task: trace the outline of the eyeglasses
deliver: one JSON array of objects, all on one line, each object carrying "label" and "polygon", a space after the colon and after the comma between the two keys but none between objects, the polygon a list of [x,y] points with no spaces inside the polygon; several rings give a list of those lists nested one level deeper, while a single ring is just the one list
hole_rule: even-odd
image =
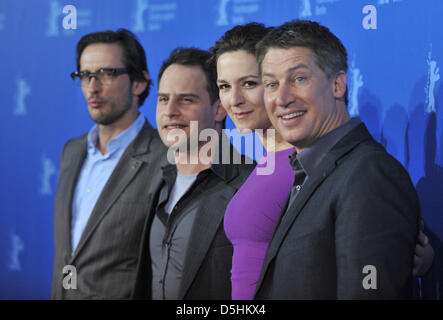
[{"label": "eyeglasses", "polygon": [[84,71],[76,72],[72,72],[70,75],[71,77],[78,86],[87,87],[89,86],[90,82],[93,77],[102,85],[106,86],[111,85],[114,78],[119,75],[128,73],[130,71],[126,68],[102,68],[94,72]]}]

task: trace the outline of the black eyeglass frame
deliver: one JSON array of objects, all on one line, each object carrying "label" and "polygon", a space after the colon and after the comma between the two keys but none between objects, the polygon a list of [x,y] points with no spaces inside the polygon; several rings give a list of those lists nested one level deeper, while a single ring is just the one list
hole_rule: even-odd
[{"label": "black eyeglass frame", "polygon": [[83,71],[77,72],[79,71],[73,72],[69,75],[75,82],[77,77],[80,81],[81,84],[84,76],[85,77],[86,76],[88,79],[88,85],[90,82],[92,77],[94,77],[101,85],[102,83],[98,77],[99,73],[107,72],[111,73],[112,77],[114,77],[123,74],[129,73],[129,69],[127,68],[101,68],[95,72]]}]

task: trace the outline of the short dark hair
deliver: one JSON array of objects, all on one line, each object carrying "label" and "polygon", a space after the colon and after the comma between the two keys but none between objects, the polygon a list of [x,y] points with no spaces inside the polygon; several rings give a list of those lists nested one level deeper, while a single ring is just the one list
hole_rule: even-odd
[{"label": "short dark hair", "polygon": [[[265,56],[268,51],[273,48],[277,48],[288,49],[292,47],[302,47],[309,48],[313,52],[315,61],[320,69],[324,72],[328,79],[334,76],[340,71],[347,72],[348,67],[347,62],[347,52],[341,41],[326,27],[319,24],[319,23],[307,20],[293,20],[282,25],[274,29],[270,32],[257,44],[256,51],[256,57],[261,71],[262,62]],[[348,91],[346,88],[345,99],[345,103],[348,103]]]},{"label": "short dark hair", "polygon": [[158,83],[160,84],[161,77],[166,69],[171,65],[176,64],[184,66],[195,66],[200,67],[204,74],[205,74],[207,86],[207,91],[210,97],[211,104],[215,103],[219,98],[219,93],[217,85],[217,78],[216,67],[214,63],[210,61],[211,53],[207,51],[192,47],[188,48],[178,47],[173,50],[170,55],[163,63],[160,69],[158,76]]},{"label": "short dark hair", "polygon": [[210,48],[213,54],[212,60],[216,63],[218,59],[223,53],[236,51],[243,50],[255,56],[256,50],[256,44],[267,34],[274,28],[272,27],[265,27],[264,24],[253,22],[249,22],[251,23],[236,26],[225,33],[220,39],[216,41],[215,45]]},{"label": "short dark hair", "polygon": [[134,34],[128,30],[124,29],[119,29],[116,31],[107,31],[90,33],[83,36],[79,41],[77,45],[77,71],[80,71],[80,60],[82,53],[87,46],[92,44],[99,43],[113,44],[116,43],[122,47],[123,51],[123,63],[128,70],[129,68],[129,75],[131,82],[135,80],[138,81],[147,81],[147,88],[138,96],[139,98],[138,105],[141,106],[149,94],[152,81],[145,78],[144,71],[149,73],[146,60],[146,53]]}]

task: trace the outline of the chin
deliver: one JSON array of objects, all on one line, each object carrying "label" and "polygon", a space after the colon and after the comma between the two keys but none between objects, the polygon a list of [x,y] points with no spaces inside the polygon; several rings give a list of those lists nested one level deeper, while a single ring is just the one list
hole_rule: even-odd
[{"label": "chin", "polygon": [[187,142],[186,140],[184,141],[180,139],[181,140],[167,140],[167,139],[166,135],[165,137],[161,137],[161,139],[164,144],[167,148],[171,148],[171,147],[179,149],[185,149],[186,151],[187,146]]},{"label": "chin", "polygon": [[249,126],[248,126],[244,124],[242,125],[237,125],[236,123],[236,129],[242,134],[246,134],[251,133],[254,129]]},{"label": "chin", "polygon": [[[282,138],[289,143],[295,146],[300,144],[303,140],[303,139],[293,134],[291,136],[290,132],[289,134],[282,134]],[[280,132],[282,132],[281,130]]]},{"label": "chin", "polygon": [[104,126],[112,124],[114,121],[113,119],[109,119],[106,117],[91,117],[91,118],[95,123],[100,125],[104,125]]}]

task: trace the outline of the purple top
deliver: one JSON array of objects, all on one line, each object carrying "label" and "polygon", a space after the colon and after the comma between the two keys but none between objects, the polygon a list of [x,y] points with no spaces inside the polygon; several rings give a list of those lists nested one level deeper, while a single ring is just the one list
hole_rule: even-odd
[{"label": "purple top", "polygon": [[293,184],[294,174],[289,162],[288,156],[294,152],[294,148],[275,152],[275,171],[269,175],[257,175],[257,167],[266,167],[266,163],[259,163],[251,174],[229,203],[225,214],[224,223],[225,233],[233,245],[233,253],[231,274],[232,300],[249,300],[253,299],[255,289],[259,278],[268,244],[280,215],[281,210]]}]

